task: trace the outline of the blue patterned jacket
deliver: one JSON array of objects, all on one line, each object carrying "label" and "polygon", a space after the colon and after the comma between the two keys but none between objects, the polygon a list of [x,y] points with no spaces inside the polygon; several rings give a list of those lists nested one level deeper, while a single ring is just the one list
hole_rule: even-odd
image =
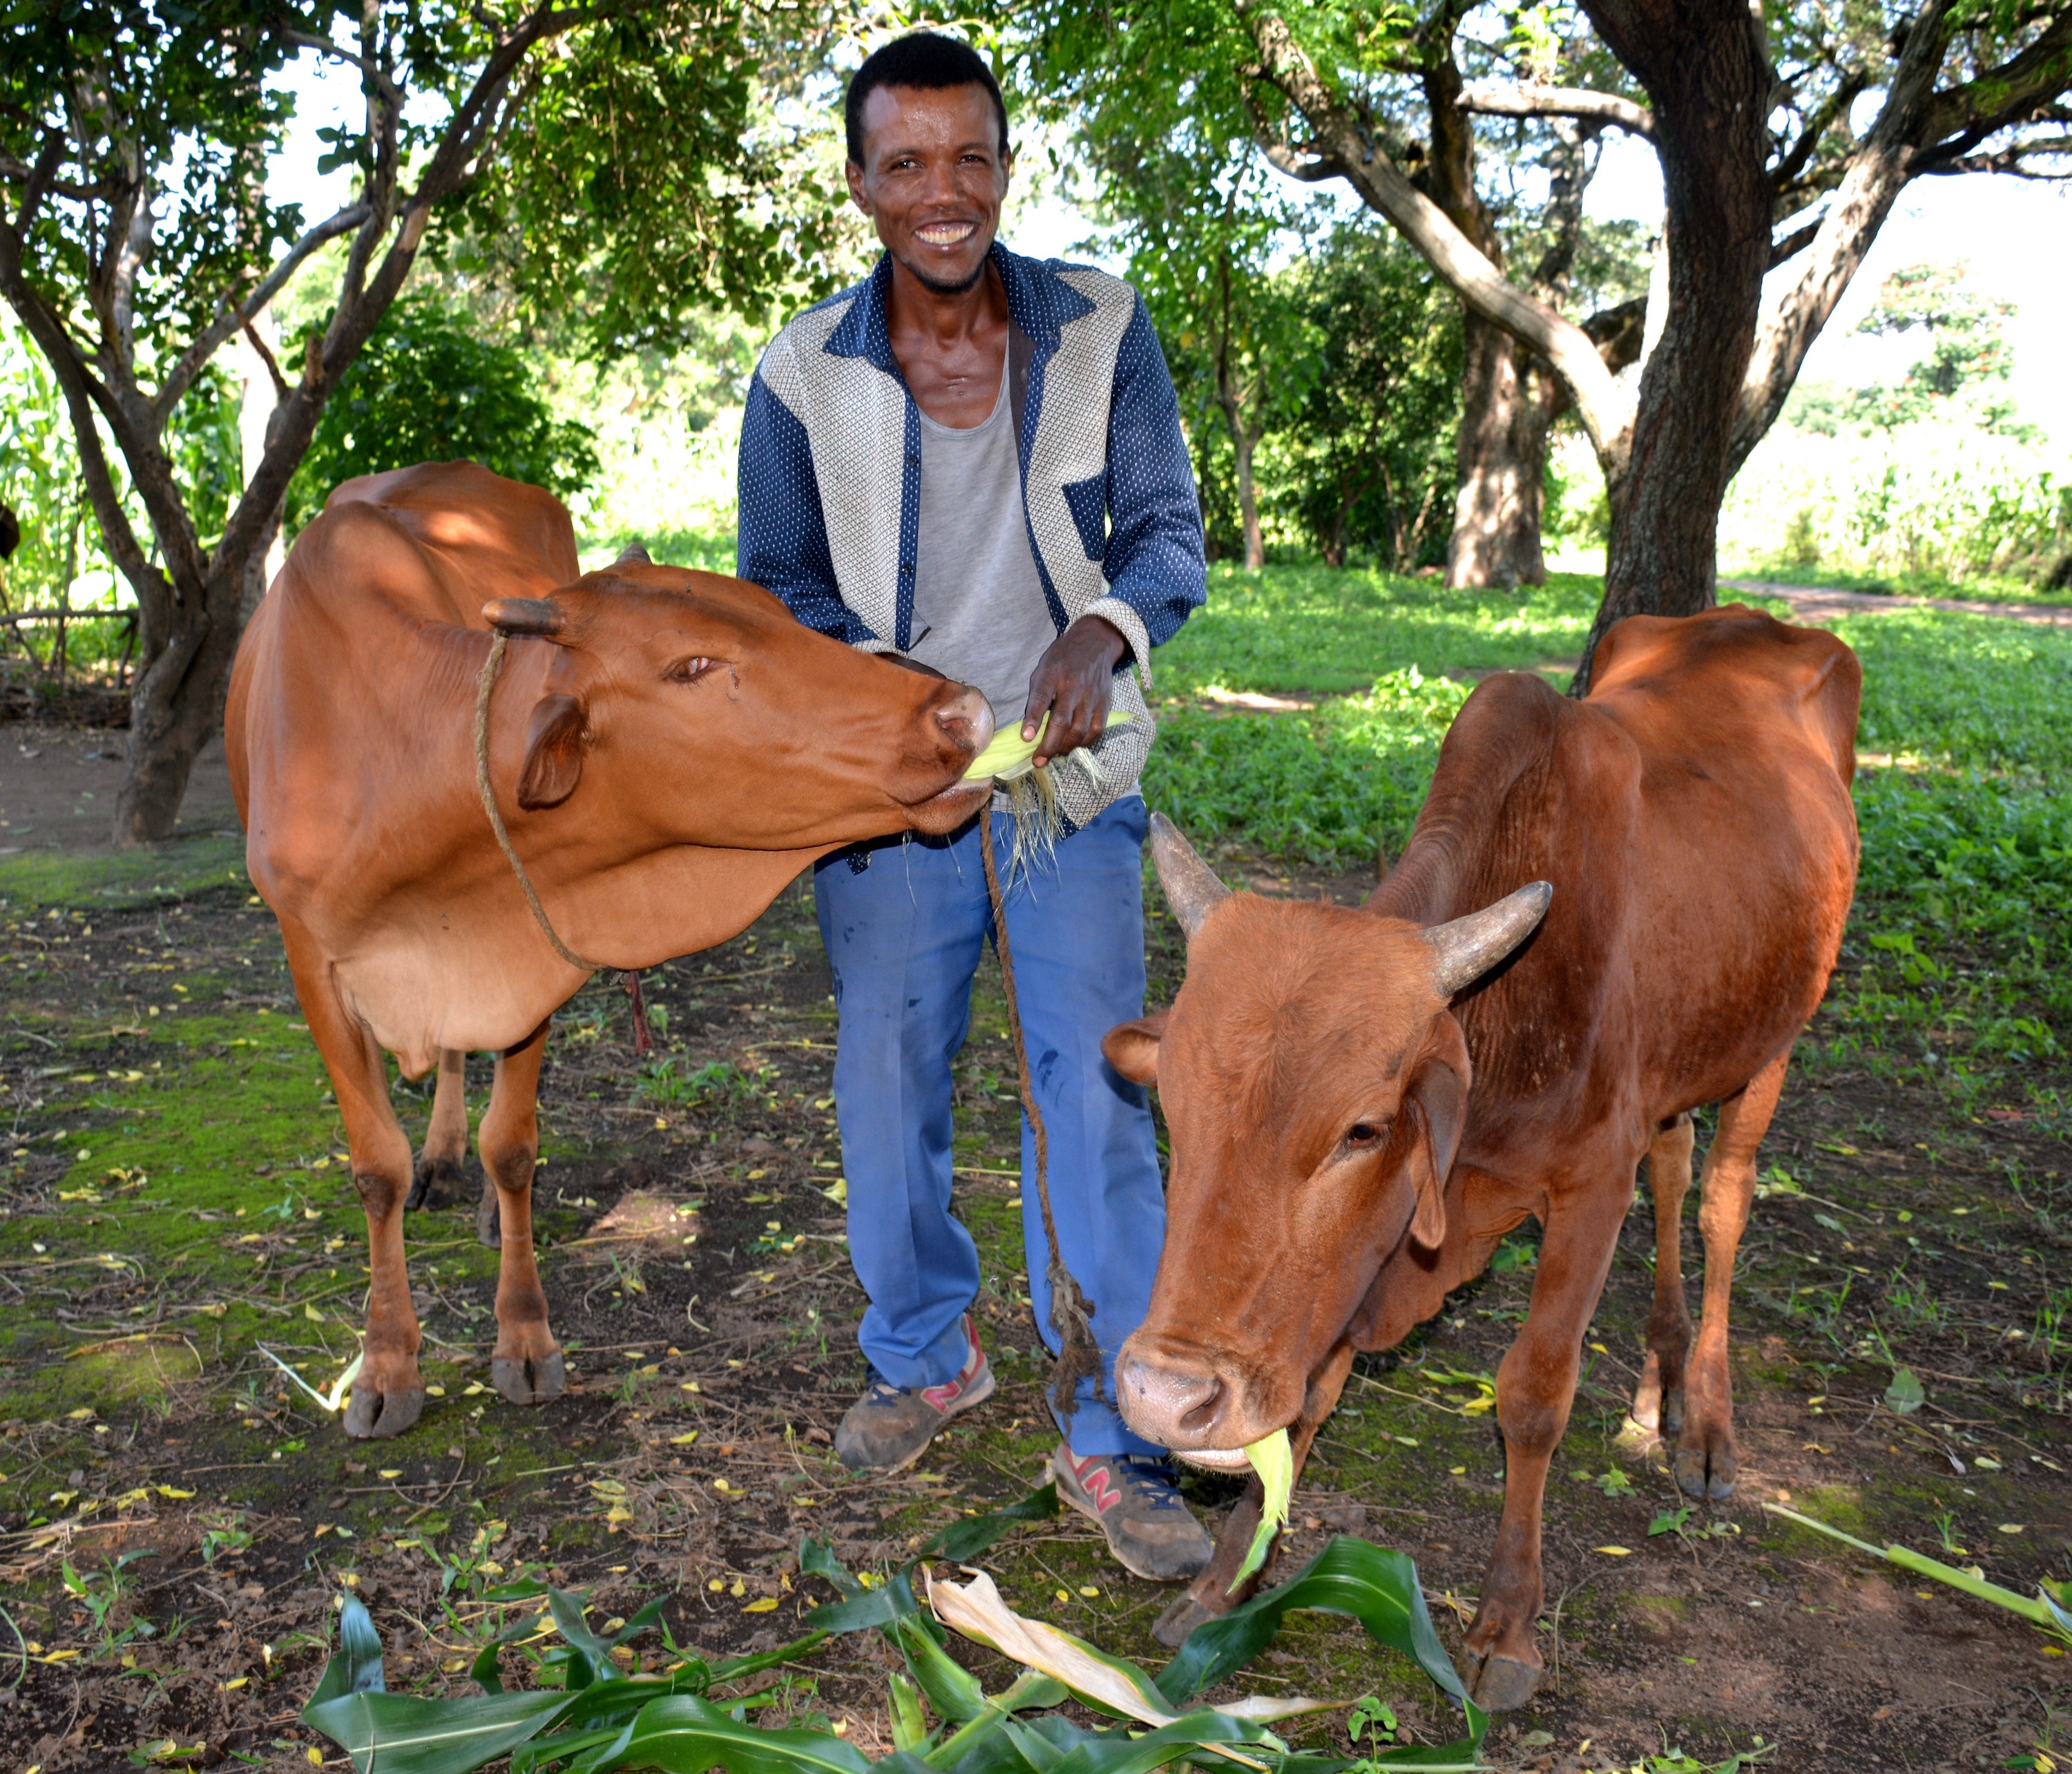
[{"label": "blue patterned jacket", "polygon": [[[1135,787],[1153,735],[1146,702],[1150,650],[1170,638],[1207,595],[1200,512],[1170,377],[1143,303],[1127,284],[1098,270],[1017,256],[996,243],[991,254],[1005,284],[1010,316],[1009,380],[1031,549],[1057,630],[1090,611],[1112,623],[1126,637],[1135,672],[1118,674],[1113,706],[1134,717],[1051,768],[1063,813],[1076,826]],[[807,626],[869,651],[905,650],[911,644],[921,471],[919,414],[890,348],[885,312],[891,261],[883,257],[869,278],[793,319],[766,350],[750,385],[740,448],[738,574],[774,591]]]}]

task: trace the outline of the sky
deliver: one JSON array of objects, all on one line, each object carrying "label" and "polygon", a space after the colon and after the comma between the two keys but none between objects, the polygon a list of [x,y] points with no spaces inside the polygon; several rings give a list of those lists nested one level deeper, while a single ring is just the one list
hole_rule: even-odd
[{"label": "sky", "polygon": [[[1859,336],[1852,331],[1891,272],[1916,263],[1963,261],[1973,289],[2014,303],[2017,315],[2008,329],[2016,351],[2013,391],[2025,418],[2061,446],[2072,445],[2072,331],[2062,325],[2062,308],[2072,285],[2072,191],[2003,176],[1975,175],[1917,180],[1907,188],[1805,364],[1801,381],[1828,380],[1852,386],[1897,378],[1922,350],[1918,338]],[[290,82],[298,97],[297,117],[269,179],[277,194],[301,201],[312,220],[347,200],[348,173],[317,176],[318,129],[360,114],[356,80],[321,70],[306,55]],[[1612,132],[1585,203],[1591,216],[1659,224],[1663,187],[1655,156],[1644,142]],[[1019,250],[1042,256],[1087,257],[1080,249],[1091,231],[1087,218],[1052,192],[1033,187],[1011,202],[1007,237]],[[1293,187],[1342,206],[1347,200],[1342,190]],[[1790,265],[1772,275],[1766,300],[1796,274]],[[1025,154],[1022,165],[1034,176],[1045,165],[1042,154]]]}]

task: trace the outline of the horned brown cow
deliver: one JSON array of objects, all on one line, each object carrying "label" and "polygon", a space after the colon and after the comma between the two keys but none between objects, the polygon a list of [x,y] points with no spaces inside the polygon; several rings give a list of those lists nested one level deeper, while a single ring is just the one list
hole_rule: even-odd
[{"label": "horned brown cow", "polygon": [[[1724,1499],[1736,1478],[1726,1332],[1732,1266],[1753,1192],[1755,1151],[1777,1102],[1791,1047],[1828,983],[1852,891],[1858,844],[1849,790],[1861,672],[1838,640],[1734,606],[1685,619],[1630,618],[1605,637],[1588,699],[1573,702],[1527,673],[1492,677],[1467,700],[1445,740],[1432,787],[1406,851],[1362,910],[1228,893],[1168,822],[1153,825],[1154,860],[1188,938],[1188,975],[1170,1010],[1112,1031],[1104,1048],[1120,1072],[1159,1087],[1172,1138],[1168,1236],[1148,1315],[1117,1360],[1117,1399],[1132,1428],[1201,1465],[1242,1471],[1244,1446],[1287,1426],[1299,1462],[1338,1398],[1355,1350],[1389,1348],[1485,1266],[1500,1238],[1531,1215],[1544,1229],[1528,1318],[1498,1371],[1497,1414],[1507,1453],[1504,1511],[1476,1616],[1465,1637],[1471,1690],[1490,1709],[1522,1705],[1538,1685],[1544,1480],[1572,1402],[1580,1354],[1646,1156],[1660,1245],[1646,1365],[1633,1414],[1675,1439],[1675,1476],[1690,1494]],[[1692,1109],[1721,1105],[1704,1175],[1704,1310],[1694,1352],[1680,1276],[1678,1230],[1692,1159]],[[1259,1515],[1256,1481],[1206,1571],[1161,1625],[1168,1640],[1237,1599],[1226,1593]]]},{"label": "horned brown cow", "polygon": [[539,1403],[561,1391],[563,1369],[532,1253],[529,1194],[536,1155],[536,1090],[549,1019],[588,976],[557,953],[536,920],[478,796],[473,723],[493,623],[513,636],[489,710],[489,780],[511,839],[563,944],[605,967],[640,968],[722,941],[746,927],[804,866],[841,844],[910,829],[942,833],[970,818],[989,791],[962,775],[992,733],[989,706],[976,689],[897,669],[805,629],[760,588],[714,575],[632,562],[582,575],[567,511],[549,495],[457,462],[347,481],[300,536],[240,646],[226,714],[226,745],[253,881],[278,918],[296,991],[335,1088],[369,1230],[372,1277],[363,1364],[344,1421],[352,1435],[394,1435],[416,1421],[424,1397],[401,1228],[412,1154],[388,1100],[383,1049],[412,1077],[442,1062],[433,1142],[450,1159],[466,1139],[458,1060],[471,1049],[499,1055],[479,1145],[502,1242],[493,1380],[507,1399]]}]

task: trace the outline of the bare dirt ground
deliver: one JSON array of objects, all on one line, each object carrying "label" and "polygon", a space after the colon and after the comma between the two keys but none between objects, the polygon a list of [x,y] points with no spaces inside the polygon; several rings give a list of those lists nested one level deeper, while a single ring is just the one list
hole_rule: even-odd
[{"label": "bare dirt ground", "polygon": [[2072,605],[1930,598],[1859,591],[1840,588],[1804,587],[1747,579],[1720,581],[1723,587],[1778,599],[1789,604],[1798,620],[1818,627],[1840,616],[1912,607],[1966,614],[2001,617],[2041,627],[2072,627]]},{"label": "bare dirt ground", "polygon": [[[594,986],[561,1013],[542,1089],[547,1163],[537,1186],[553,1323],[571,1354],[569,1395],[528,1413],[486,1391],[495,1257],[474,1244],[471,1200],[422,1213],[410,1229],[432,1400],[401,1440],[355,1445],[258,1346],[323,1388],[354,1346],[364,1241],[331,1103],[287,983],[271,918],[240,887],[56,907],[10,895],[0,873],[0,1768],[58,1774],[156,1765],[303,1767],[324,1745],[296,1725],[343,1587],[368,1599],[388,1645],[390,1687],[462,1693],[477,1645],[515,1616],[496,1586],[530,1574],[585,1590],[604,1620],[663,1594],[674,1642],[712,1653],[779,1646],[828,1591],[798,1570],[801,1539],[820,1533],[851,1568],[894,1568],[939,1525],[1033,1489],[1050,1446],[1022,1259],[1018,1113],[995,981],[983,973],[958,1080],[960,1200],[988,1266],[977,1312],[1001,1390],[894,1480],[844,1474],[828,1439],[861,1381],[829,1087],[833,1008],[804,883],[736,942],[648,975],[664,1050],[636,1067],[616,986]],[[2037,1768],[2062,1748],[2065,1663],[2011,1616],[1782,1524],[1759,1507],[1779,1498],[1873,1540],[1898,1539],[2024,1591],[2065,1572],[2072,1515],[2063,1344],[2071,1185],[2062,1131],[2002,1105],[1955,1116],[1945,1101],[1816,1054],[1787,1086],[1736,1297],[1741,1487],[1731,1505],[1683,1514],[1662,1453],[1618,1439],[1647,1309],[1652,1227],[1638,1204],[1589,1340],[1589,1369],[1547,1498],[1547,1688],[1536,1706],[1501,1722],[1486,1751],[1504,1769],[1627,1768],[1673,1746],[1711,1765],[1762,1746],[1766,1769]],[[1503,1489],[1488,1382],[1527,1303],[1535,1247],[1525,1236],[1400,1350],[1363,1360],[1300,1488],[1283,1573],[1342,1531],[1413,1554],[1445,1636],[1471,1611]],[[1156,1667],[1150,1627],[1170,1595],[1110,1565],[1095,1530],[1069,1516],[1006,1540],[982,1558],[1012,1603]],[[1303,1616],[1228,1690],[1383,1694],[1421,1741],[1455,1732],[1429,1683],[1343,1621]],[[864,1634],[837,1639],[757,1680],[766,1722],[825,1715],[874,1754],[887,1751],[884,1646]],[[43,801],[18,788],[10,728],[1,795],[45,823],[103,761],[49,750]],[[1301,877],[1247,863],[1258,887],[1358,899],[1366,879]],[[1182,963],[1173,926],[1153,916],[1153,1000],[1170,995]],[[1190,1477],[1190,1500],[1212,1517],[1235,1495],[1225,1480]],[[1921,1380],[1924,1402],[1896,1412],[1885,1394],[1898,1364]],[[1343,1752],[1342,1727],[1328,1718],[1291,1735]],[[428,1099],[399,1085],[405,1123],[421,1131]],[[958,1648],[994,1688],[998,1661]]]},{"label": "bare dirt ground", "polygon": [[[122,779],[128,735],[121,730],[10,722],[0,725],[0,857],[24,854],[81,853],[109,849],[116,795]],[[220,739],[211,739],[195,761],[188,792],[176,821],[181,832],[240,831]]]}]

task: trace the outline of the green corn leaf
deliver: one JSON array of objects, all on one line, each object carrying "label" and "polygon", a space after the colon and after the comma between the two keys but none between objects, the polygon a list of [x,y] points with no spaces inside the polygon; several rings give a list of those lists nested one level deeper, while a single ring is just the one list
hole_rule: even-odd
[{"label": "green corn leaf", "polygon": [[979,1681],[948,1656],[947,1650],[924,1630],[919,1618],[898,1620],[888,1633],[900,1650],[915,1680],[939,1715],[955,1725],[964,1725],[982,1715],[987,1709],[988,1701]]},{"label": "green corn leaf", "polygon": [[835,1587],[846,1599],[857,1599],[872,1592],[838,1562],[826,1542],[809,1535],[803,1541],[800,1551],[800,1565],[803,1574],[819,1576]]},{"label": "green corn leaf", "polygon": [[586,1622],[584,1599],[579,1595],[551,1588],[548,1592],[552,1616],[563,1640],[569,1647],[582,1651],[598,1669],[605,1668],[615,1641],[599,1636]]},{"label": "green corn leaf", "polygon": [[1279,1751],[1279,1742],[1260,1727],[1203,1708],[1137,1737],[1122,1731],[1090,1735],[1055,1764],[1051,1774],[1147,1774],[1189,1757],[1232,1771],[1274,1767],[1279,1755],[1240,1753],[1229,1758],[1198,1752],[1207,1744],[1258,1746],[1262,1751]]},{"label": "green corn leaf", "polygon": [[356,1597],[345,1596],[339,1615],[339,1647],[327,1664],[309,1704],[312,1706],[355,1693],[384,1691],[381,1644],[366,1607]]},{"label": "green corn leaf", "polygon": [[1882,1558],[2012,1611],[2047,1630],[2062,1630],[2071,1618],[2041,1589],[2036,1601],[1896,1543],[1880,1548],[1826,1523],[1781,1504],[1764,1503],[1763,1509],[1850,1546],[1869,1555]]},{"label": "green corn leaf", "polygon": [[501,1694],[440,1699],[360,1690],[310,1705],[302,1714],[303,1723],[338,1743],[352,1759],[356,1774],[463,1774],[508,1754],[561,1716],[575,1698],[566,1693]]},{"label": "green corn leaf", "polygon": [[1260,1479],[1264,1493],[1261,1518],[1242,1563],[1229,1588],[1231,1594],[1263,1566],[1275,1540],[1288,1521],[1294,1477],[1292,1448],[1285,1427],[1245,1447],[1246,1458]]},{"label": "green corn leaf", "polygon": [[860,1597],[816,1607],[804,1616],[805,1623],[819,1632],[841,1634],[889,1626],[914,1609],[903,1606],[889,1586],[882,1589],[867,1592]]},{"label": "green corn leaf", "polygon": [[997,1697],[985,1697],[985,1710],[927,1754],[930,1766],[939,1769],[956,1769],[965,1774],[965,1763],[987,1738],[995,1734],[1013,1714],[1026,1710],[1047,1710],[1063,1705],[1071,1695],[1064,1685],[1034,1670],[1026,1669],[1008,1689]]},{"label": "green corn leaf", "polygon": [[471,1678],[487,1694],[500,1694],[503,1692],[499,1654],[501,1640],[494,1640],[483,1647],[471,1663],[469,1673]]},{"label": "green corn leaf", "polygon": [[1305,1607],[1358,1619],[1371,1637],[1413,1658],[1437,1685],[1464,1706],[1469,1728],[1468,1739],[1440,1750],[1392,1752],[1389,1764],[1405,1767],[1472,1762],[1487,1727],[1486,1717],[1471,1701],[1433,1628],[1411,1558],[1340,1534],[1291,1579],[1225,1615],[1197,1628],[1157,1679],[1158,1691],[1172,1706],[1224,1677],[1253,1657],[1278,1631],[1286,1613]]},{"label": "green corn leaf", "polygon": [[958,1562],[970,1560],[987,1550],[1013,1529],[1026,1524],[1049,1520],[1058,1515],[1060,1506],[1054,1483],[1047,1484],[1013,1504],[980,1516],[949,1525],[929,1540],[921,1549],[921,1556],[939,1556]]},{"label": "green corn leaf", "polygon": [[895,1747],[902,1751],[924,1751],[932,1747],[919,1690],[909,1678],[894,1673],[887,1676],[891,1728]]},{"label": "green corn leaf", "polygon": [[723,1661],[706,1673],[703,1687],[742,1680],[764,1669],[775,1667],[812,1652],[828,1634],[817,1629],[771,1651]]},{"label": "green corn leaf", "polygon": [[735,1720],[719,1707],[693,1696],[676,1696],[652,1702],[641,1713],[610,1756],[594,1761],[584,1774],[606,1774],[619,1768],[657,1770],[661,1774],[705,1774],[716,1767],[732,1774],[867,1774],[872,1764],[856,1748],[828,1733],[799,1730],[767,1730]]}]

